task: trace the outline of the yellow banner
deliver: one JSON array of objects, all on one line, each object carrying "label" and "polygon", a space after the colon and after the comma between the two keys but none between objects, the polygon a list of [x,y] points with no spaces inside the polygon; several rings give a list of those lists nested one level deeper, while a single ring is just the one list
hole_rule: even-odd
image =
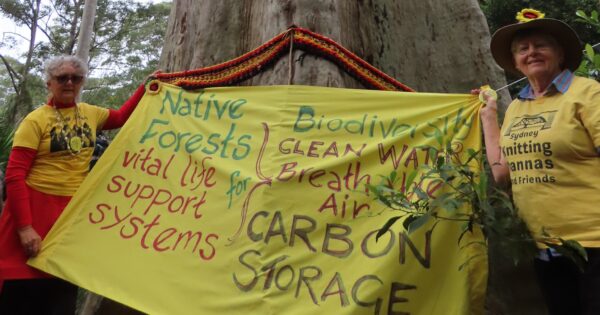
[{"label": "yellow banner", "polygon": [[[458,246],[461,224],[448,221],[439,222],[432,234],[426,226],[409,235],[399,222],[376,242],[375,235],[388,219],[399,214],[374,201],[365,185],[378,183],[395,169],[401,179],[395,189],[404,189],[407,174],[433,162],[429,150],[441,147],[436,137],[459,144],[458,148],[480,150],[479,102],[472,95],[408,93],[298,86],[238,87],[188,91],[162,83],[157,91],[148,91],[128,121],[83,184],[44,242],[41,254],[29,264],[92,291],[151,314],[482,314],[487,269],[484,246]],[[427,194],[434,195],[440,183],[416,181]],[[476,244],[482,239],[467,233],[463,242]]]}]

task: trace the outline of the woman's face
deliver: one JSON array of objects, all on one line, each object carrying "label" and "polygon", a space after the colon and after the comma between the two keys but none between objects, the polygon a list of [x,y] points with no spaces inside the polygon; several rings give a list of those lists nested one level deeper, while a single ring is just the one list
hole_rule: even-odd
[{"label": "woman's face", "polygon": [[71,103],[75,101],[80,91],[83,80],[81,72],[70,64],[66,63],[61,66],[54,74],[53,72],[51,79],[47,82],[47,86],[55,101],[62,103]]},{"label": "woman's face", "polygon": [[530,79],[552,79],[562,71],[561,64],[563,63],[564,55],[561,47],[556,44],[556,42],[546,35],[534,33],[515,39],[512,44],[512,51],[515,67]]}]

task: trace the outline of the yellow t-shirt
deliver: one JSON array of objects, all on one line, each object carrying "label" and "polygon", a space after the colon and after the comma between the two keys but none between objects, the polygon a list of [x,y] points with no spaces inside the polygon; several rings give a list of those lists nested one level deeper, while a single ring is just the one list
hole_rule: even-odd
[{"label": "yellow t-shirt", "polygon": [[[109,113],[108,109],[102,108],[84,103],[78,104],[79,119],[75,119],[76,107],[58,109],[62,118],[53,107],[46,105],[41,106],[27,115],[16,130],[12,147],[23,147],[37,150],[37,154],[26,179],[27,184],[36,190],[53,195],[72,196],[75,192],[89,171],[89,163],[94,150],[96,130],[106,122]],[[67,141],[76,136],[80,137],[82,141],[82,148],[79,153],[75,154],[68,149]]]},{"label": "yellow t-shirt", "polygon": [[501,148],[509,166],[515,203],[521,214],[535,236],[539,237],[543,228],[552,236],[579,241],[584,247],[600,247],[600,159],[596,148],[600,147],[600,84],[595,81],[580,77],[575,77],[565,94],[558,93],[533,100],[516,100],[508,107],[501,133]]}]

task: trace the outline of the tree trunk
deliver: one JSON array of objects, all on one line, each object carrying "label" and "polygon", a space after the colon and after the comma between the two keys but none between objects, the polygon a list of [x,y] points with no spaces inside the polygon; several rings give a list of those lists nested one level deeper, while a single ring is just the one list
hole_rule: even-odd
[{"label": "tree trunk", "polygon": [[[418,91],[468,93],[470,89],[486,84],[496,87],[506,85],[503,73],[494,63],[489,51],[490,36],[484,16],[476,0],[443,1],[439,0],[372,0],[368,1],[328,0],[315,1],[311,0],[174,0],[159,68],[166,72],[198,68],[217,64],[234,58],[255,48],[294,24],[331,38],[384,72]],[[539,294],[533,286],[530,267],[518,270],[509,266],[511,262],[494,254],[492,245],[490,264],[490,282],[488,308],[489,314],[540,314]],[[361,84],[329,61],[296,50],[293,57],[295,69],[293,80],[294,84],[357,88],[364,88]],[[288,84],[289,58],[283,58],[270,69],[242,83],[244,85],[261,85]],[[505,106],[509,101],[509,95],[503,90],[501,102]]]},{"label": "tree trunk", "polygon": [[[91,46],[93,29],[97,5],[97,0],[85,0],[79,34],[77,41],[77,47],[76,56],[88,64],[89,61],[89,55]],[[84,291],[83,296],[83,302],[82,302],[78,313],[81,315],[91,315],[95,313],[104,298],[94,293],[88,291]],[[74,14],[71,26],[71,40],[66,48],[72,50],[73,37],[74,33],[73,31],[77,23],[78,18],[78,14]],[[74,5],[76,12],[78,12],[81,4],[81,1],[76,1]],[[79,94],[78,101],[81,97]]]},{"label": "tree trunk", "polygon": [[[78,33],[77,28],[79,21],[79,14],[82,4],[84,4],[85,0],[78,0],[73,2],[73,11],[75,12],[70,22],[69,34],[69,38],[64,48],[64,53],[69,55],[73,54],[75,47],[76,42],[82,40],[81,35],[78,40],[77,33],[83,34],[85,30],[81,29]],[[86,25],[91,25],[89,30],[86,29],[85,32],[90,39],[91,37],[91,29],[94,23],[96,7],[96,0],[89,1],[89,9],[88,7],[88,3],[85,3],[84,10],[82,16],[87,16],[88,20],[84,21],[82,19],[81,28]],[[86,43],[78,43],[77,47],[83,47]],[[91,44],[87,43],[87,50],[89,52]],[[91,13],[91,24],[90,24],[89,17]],[[79,53],[79,50],[76,52]]]},{"label": "tree trunk", "polygon": [[[197,68],[216,64],[236,57],[256,47],[294,24],[311,30],[331,38],[393,77],[418,91],[437,92],[465,92],[486,83],[496,86],[504,85],[504,79],[500,70],[492,61],[488,46],[489,36],[485,19],[476,0],[445,1],[433,0],[403,0],[349,1],[335,0],[313,1],[250,0],[240,1],[181,0],[174,1],[160,64],[165,71],[173,71]],[[297,64],[293,83],[339,87],[361,87],[359,83],[347,76],[330,62],[307,55]],[[285,57],[271,70],[248,81],[245,85],[286,84],[288,61]],[[303,52],[296,52],[295,61],[300,56]]]},{"label": "tree trunk", "polygon": [[87,63],[89,58],[90,49],[92,40],[92,35],[97,4],[97,0],[85,0],[85,1],[80,30],[77,42],[77,51],[76,55],[80,58]]},{"label": "tree trunk", "polygon": [[29,42],[29,46],[25,62],[19,73],[19,81],[16,90],[15,89],[16,95],[13,106],[10,107],[8,113],[8,121],[14,122],[15,128],[20,123],[21,119],[27,115],[33,108],[33,103],[30,92],[27,87],[30,79],[29,77],[33,64],[34,51],[36,43],[36,38],[38,27],[38,21],[40,13],[41,0],[36,0],[29,3],[29,8],[31,11],[26,14],[29,20],[25,23],[29,23],[30,33]]},{"label": "tree trunk", "polygon": [[34,51],[35,47],[36,36],[38,27],[38,21],[40,10],[41,0],[37,0],[34,2],[32,2],[30,7],[31,11],[31,16],[30,14],[31,19],[29,45],[29,47],[25,63],[21,73],[21,77],[24,78],[28,75],[31,68],[33,56]]}]

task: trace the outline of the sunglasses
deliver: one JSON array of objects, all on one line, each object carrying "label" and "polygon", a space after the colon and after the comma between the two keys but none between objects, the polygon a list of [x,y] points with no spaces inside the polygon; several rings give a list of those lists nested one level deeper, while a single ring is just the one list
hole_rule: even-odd
[{"label": "sunglasses", "polygon": [[62,74],[64,75],[55,76],[54,78],[58,83],[62,84],[66,84],[70,81],[74,84],[78,84],[82,82],[83,80],[83,76],[78,75]]}]

